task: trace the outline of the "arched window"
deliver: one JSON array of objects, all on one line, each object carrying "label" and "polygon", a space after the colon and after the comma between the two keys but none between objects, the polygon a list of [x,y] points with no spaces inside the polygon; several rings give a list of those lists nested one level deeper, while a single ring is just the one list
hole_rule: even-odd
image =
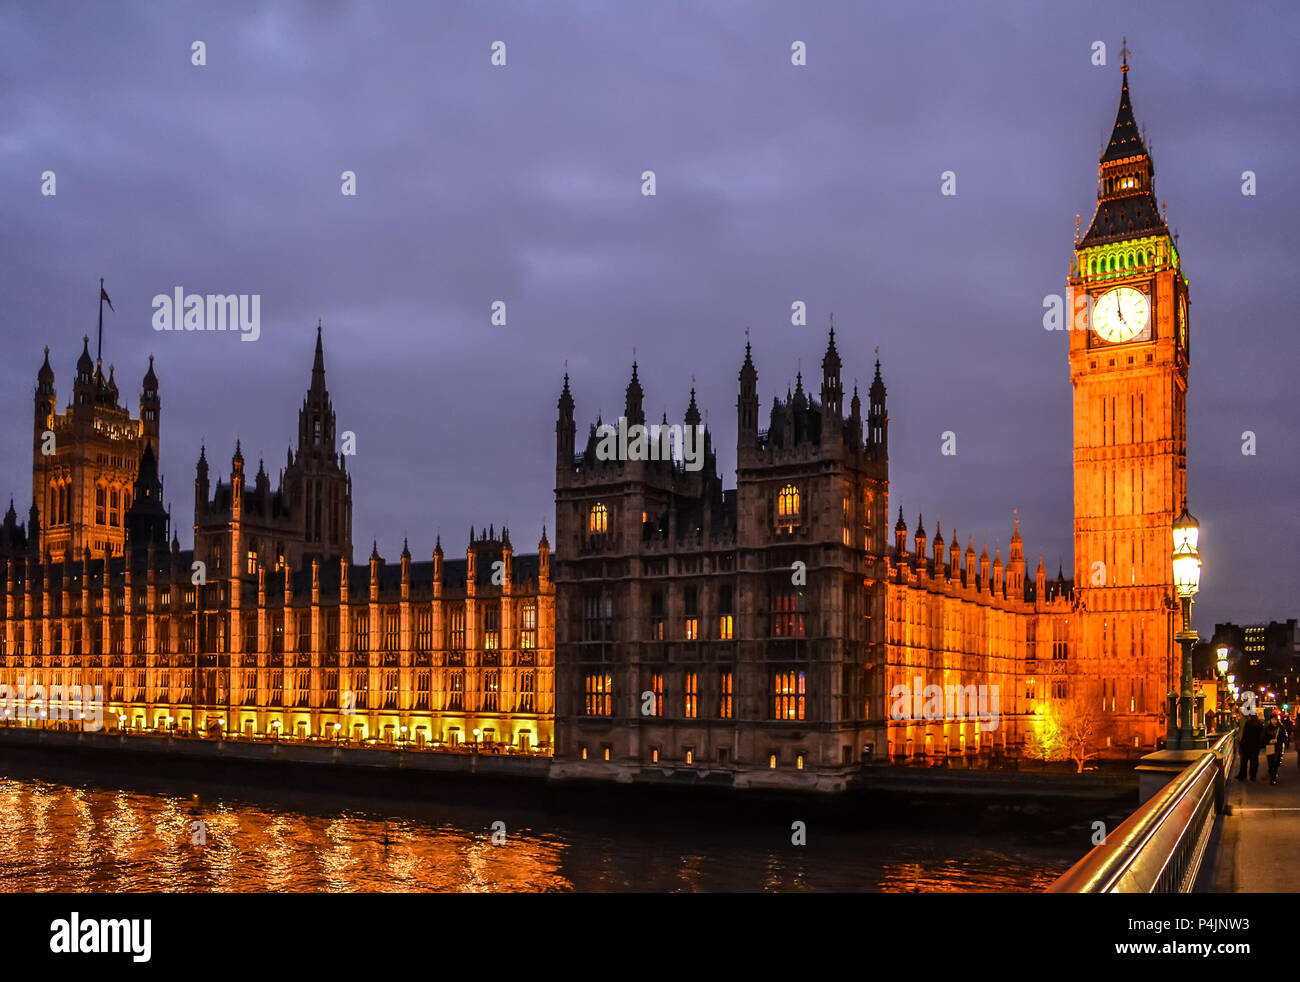
[{"label": "arched window", "polygon": [[590,508],[589,516],[588,529],[590,534],[605,534],[608,530],[608,511],[606,506],[602,503],[598,502]]},{"label": "arched window", "polygon": [[799,522],[800,508],[800,497],[798,488],[791,483],[786,485],[780,490],[777,501],[777,508],[778,524],[787,528],[791,528]]},{"label": "arched window", "polygon": [[1088,269],[1090,276],[1096,273],[1096,259],[1090,259]]}]

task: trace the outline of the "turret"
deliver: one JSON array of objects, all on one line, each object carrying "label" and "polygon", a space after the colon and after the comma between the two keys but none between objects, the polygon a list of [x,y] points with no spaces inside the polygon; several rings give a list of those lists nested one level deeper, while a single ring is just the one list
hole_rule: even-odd
[{"label": "turret", "polygon": [[201,445],[200,456],[196,465],[195,496],[195,522],[198,523],[200,517],[206,513],[209,499],[209,474],[208,463],[206,459],[205,447]]},{"label": "turret", "polygon": [[1007,567],[1007,593],[1011,598],[1019,601],[1024,599],[1024,589],[1025,561],[1023,551],[1023,544],[1019,529],[1019,520],[1017,515],[1014,521],[1014,528],[1009,551],[1009,557]]},{"label": "turret", "polygon": [[842,419],[842,384],[840,376],[842,364],[835,345],[835,333],[832,325],[829,334],[828,346],[822,362],[823,376],[821,391],[821,405],[823,420],[822,432],[829,437],[838,436],[840,423]]},{"label": "turret", "polygon": [[645,425],[645,416],[643,406],[644,395],[638,376],[637,364],[634,360],[632,368],[632,375],[629,383],[625,391],[625,408],[624,413],[629,428],[635,424]]},{"label": "turret", "polygon": [[903,515],[902,509],[900,505],[898,519],[894,527],[895,543],[895,557],[900,561],[905,561],[907,554],[907,546],[906,542],[907,534],[907,527]]},{"label": "turret", "polygon": [[936,579],[942,575],[944,560],[944,540],[941,533],[941,523],[937,522],[936,527],[936,533],[932,541],[933,557],[933,574]]},{"label": "turret", "polygon": [[557,474],[567,474],[572,471],[575,452],[575,438],[574,403],[569,386],[569,377],[566,371],[562,390],[557,404],[558,412],[556,427],[556,460]]},{"label": "turret", "polygon": [[545,524],[544,524],[541,538],[538,545],[539,555],[539,585],[549,582],[550,578],[550,545],[547,537]]},{"label": "turret", "polygon": [[54,373],[49,361],[49,348],[47,345],[44,349],[44,361],[38,371],[35,395],[34,423],[39,446],[41,434],[47,429],[49,417],[56,411],[57,402]]},{"label": "turret", "polygon": [[745,359],[739,374],[740,389],[737,406],[738,418],[738,448],[753,448],[757,440],[759,403],[757,392],[757,373],[752,359],[750,342],[746,342]]},{"label": "turret", "polygon": [[1035,583],[1035,597],[1040,603],[1046,601],[1046,572],[1043,561],[1042,555],[1040,554],[1036,568]]},{"label": "turret", "polygon": [[148,368],[143,378],[139,408],[143,434],[146,440],[159,448],[160,420],[160,400],[158,382],[154,369],[154,356],[150,354]]},{"label": "turret", "polygon": [[917,529],[914,535],[914,548],[916,563],[919,572],[924,569],[928,543],[923,524],[923,515],[919,513]]},{"label": "turret", "polygon": [[886,390],[881,377],[879,359],[875,363],[875,375],[869,391],[869,402],[867,440],[868,445],[881,454],[887,455],[887,430],[888,420],[886,408]]},{"label": "turret", "polygon": [[88,352],[88,336],[83,336],[83,351],[77,362],[77,372],[74,384],[74,407],[90,406],[94,402],[95,388],[95,366]]}]

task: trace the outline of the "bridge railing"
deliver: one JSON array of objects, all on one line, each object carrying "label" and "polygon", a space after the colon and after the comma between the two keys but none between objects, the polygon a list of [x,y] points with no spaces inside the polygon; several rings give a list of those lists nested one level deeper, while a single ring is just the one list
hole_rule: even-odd
[{"label": "bridge railing", "polygon": [[1046,891],[1061,893],[1169,893],[1190,892],[1199,872],[1216,814],[1223,809],[1225,783],[1232,767],[1236,750],[1234,733],[1230,731],[1219,736],[1210,749],[1140,807],[1098,846],[1056,880]]}]

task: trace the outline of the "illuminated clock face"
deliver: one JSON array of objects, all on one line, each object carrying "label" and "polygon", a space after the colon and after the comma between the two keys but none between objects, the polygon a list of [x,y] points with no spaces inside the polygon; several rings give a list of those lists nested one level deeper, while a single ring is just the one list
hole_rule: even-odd
[{"label": "illuminated clock face", "polygon": [[1186,350],[1187,344],[1187,306],[1186,297],[1180,299],[1179,316],[1179,326],[1180,346]]},{"label": "illuminated clock face", "polygon": [[1111,343],[1119,343],[1129,341],[1141,334],[1146,329],[1150,314],[1149,298],[1133,287],[1118,287],[1101,296],[1095,303],[1092,318],[1093,329],[1100,338]]}]

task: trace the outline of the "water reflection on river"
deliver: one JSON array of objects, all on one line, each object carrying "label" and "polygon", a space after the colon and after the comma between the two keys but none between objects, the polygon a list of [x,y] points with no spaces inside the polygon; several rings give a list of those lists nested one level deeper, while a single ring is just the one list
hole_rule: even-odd
[{"label": "water reflection on river", "polygon": [[[146,891],[300,892],[359,891],[904,891],[1041,890],[1077,857],[1061,850],[1017,844],[1015,838],[883,830],[831,834],[810,827],[807,847],[791,846],[789,825],[731,827],[723,822],[560,815],[533,810],[453,806],[373,805],[362,801],[296,793],[276,801],[264,795],[207,792],[195,811],[189,795],[172,791],[134,791],[0,778],[0,891]],[[206,845],[192,844],[196,817],[205,823]],[[492,822],[505,822],[505,844],[492,844]]]}]

